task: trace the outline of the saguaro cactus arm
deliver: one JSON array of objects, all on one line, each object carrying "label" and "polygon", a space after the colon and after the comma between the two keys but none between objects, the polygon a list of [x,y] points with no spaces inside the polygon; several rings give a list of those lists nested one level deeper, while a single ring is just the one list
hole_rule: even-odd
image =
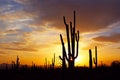
[{"label": "saguaro cactus arm", "polygon": [[79,31],[77,31],[76,38],[77,45],[76,50],[76,56],[73,58],[77,58],[78,57],[78,53],[79,43]]},{"label": "saguaro cactus arm", "polygon": [[66,33],[68,45],[68,54],[71,55],[70,46],[70,42],[69,31],[69,27],[67,23],[66,25],[66,20],[64,16],[63,17],[64,23],[66,27]]},{"label": "saguaro cactus arm", "polygon": [[94,64],[96,64],[96,60],[94,56],[93,60]]},{"label": "saguaro cactus arm", "polygon": [[62,52],[63,50],[62,54],[63,53],[62,57],[60,56],[58,57],[62,60],[66,58],[68,60],[70,58],[67,58],[66,52],[63,39],[61,34],[60,33],[60,37],[62,45]]},{"label": "saguaro cactus arm", "polygon": [[[71,39],[71,45],[72,47],[72,42],[73,34],[72,23],[70,20],[70,27]],[[72,50],[71,51],[72,53]]]},{"label": "saguaro cactus arm", "polygon": [[63,20],[65,25],[67,25],[66,21],[65,16],[63,16]]},{"label": "saguaro cactus arm", "polygon": [[[75,17],[76,14],[74,10],[74,27],[76,26],[76,15]],[[75,29],[76,28],[74,28],[74,29]]]},{"label": "saguaro cactus arm", "polygon": [[58,57],[62,60],[64,59],[60,56]]},{"label": "saguaro cactus arm", "polygon": [[63,47],[64,44],[63,39],[61,34],[60,33],[60,37],[61,41]]},{"label": "saguaro cactus arm", "polygon": [[62,54],[63,52],[62,56],[63,54],[63,58],[60,56],[58,57],[62,60],[63,60],[64,56],[64,44],[63,39],[61,33],[60,36],[62,47]]}]

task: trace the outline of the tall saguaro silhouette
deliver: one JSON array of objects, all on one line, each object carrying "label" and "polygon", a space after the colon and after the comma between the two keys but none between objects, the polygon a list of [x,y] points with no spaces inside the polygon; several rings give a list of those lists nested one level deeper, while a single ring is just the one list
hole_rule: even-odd
[{"label": "tall saguaro silhouette", "polygon": [[89,49],[89,68],[92,69],[92,51],[93,50]]},{"label": "tall saguaro silhouette", "polygon": [[[73,25],[71,21],[70,20],[70,24],[69,26],[66,22],[65,16],[63,16],[63,20],[66,27],[66,34],[67,38],[68,50],[67,49],[68,53],[66,53],[66,49],[65,48],[63,39],[61,33],[60,36],[63,48],[63,56],[64,54],[63,58],[65,59],[61,59],[63,60],[66,59],[68,62],[68,67],[70,68],[74,68],[75,60],[78,56],[78,52],[79,42],[79,31],[76,32],[76,19],[75,10],[74,13],[74,23]],[[76,46],[75,44],[76,42]],[[75,49],[76,47],[76,51]]]},{"label": "tall saguaro silhouette", "polygon": [[95,57],[93,59],[96,69],[97,67],[97,63],[98,65],[97,58],[97,46],[95,46]]}]

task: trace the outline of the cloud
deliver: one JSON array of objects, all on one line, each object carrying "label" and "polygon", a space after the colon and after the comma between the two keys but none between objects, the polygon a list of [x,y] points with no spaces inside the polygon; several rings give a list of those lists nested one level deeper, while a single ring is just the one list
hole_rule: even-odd
[{"label": "cloud", "polygon": [[17,20],[18,21],[19,20],[20,21],[24,21],[31,20],[31,18],[35,17],[29,13],[27,13],[20,9],[20,10],[15,11],[8,14],[4,14],[6,13],[0,15],[1,18],[0,19],[4,21],[8,21],[7,20],[10,22],[13,22]]},{"label": "cloud", "polygon": [[113,34],[112,34],[108,36],[100,36],[93,38],[93,40],[101,42],[116,42],[114,43],[120,42],[120,33],[115,33]]},{"label": "cloud", "polygon": [[[77,22],[77,28],[82,32],[95,31],[101,29],[106,28],[106,26],[111,24],[117,21],[119,21],[120,17],[119,16],[120,10],[119,12],[120,4],[119,6],[120,1],[118,0],[111,0],[107,1],[103,0],[89,0],[91,1],[85,0],[73,0],[53,0],[48,1],[42,0],[12,0],[10,1],[15,3],[14,4],[8,3],[12,5],[18,4],[16,5],[21,5],[16,7],[21,7],[22,5],[22,10],[21,8],[17,8],[11,15],[9,14],[8,14],[5,16],[2,17],[7,17],[6,20],[7,22],[7,19],[11,19],[16,21],[17,20],[21,21],[21,20],[25,21],[25,20],[29,21],[31,18],[33,21],[29,23],[25,22],[28,24],[25,26],[29,26],[36,27],[39,29],[43,29],[42,27],[49,23],[49,28],[63,29],[65,28],[65,25],[63,23],[62,16],[66,16],[68,23],[71,19],[72,21],[73,14],[73,10],[76,10]],[[13,11],[15,7],[13,5],[12,9]],[[6,16],[10,15],[9,16],[9,17]],[[18,12],[21,11],[23,12]],[[7,0],[5,1],[7,2]],[[26,19],[23,19],[24,18]]]},{"label": "cloud", "polygon": [[11,43],[0,43],[0,49],[3,50],[10,50],[15,51],[13,50],[18,51],[23,51],[34,52],[38,51],[37,50],[38,45],[36,48],[36,45],[28,44],[24,42],[13,42]]},{"label": "cloud", "polygon": [[[120,11],[119,12],[120,4],[119,6],[120,2],[119,0],[111,0],[107,1],[103,0],[83,0],[85,1],[81,0],[62,0],[52,0],[48,1],[44,0],[45,1],[41,0],[14,0],[20,4],[24,5],[24,11],[25,11],[32,14],[32,15],[36,15],[36,18],[35,18],[33,23],[30,24],[38,25],[38,24],[43,25],[49,22],[50,24],[51,22],[51,26],[56,28],[58,29],[62,29],[64,28],[63,19],[62,21],[62,16],[66,16],[68,23],[71,19],[72,21],[73,14],[73,10],[76,10],[77,22],[78,29],[82,32],[95,31],[101,29],[106,28],[107,25],[111,25],[110,24],[120,20],[120,15],[119,17]],[[37,26],[39,27],[41,26]]]},{"label": "cloud", "polygon": [[32,52],[33,51],[37,51],[37,49],[30,48],[32,49],[28,48],[6,48],[4,49],[10,50],[23,51],[27,51]]},{"label": "cloud", "polygon": [[4,51],[0,50],[0,54],[8,54]]},{"label": "cloud", "polygon": [[[43,46],[43,43],[46,47],[49,46],[50,46],[50,44],[60,44],[60,40],[59,35],[61,32],[64,38],[63,30],[64,32],[65,30],[65,26],[63,22],[63,16],[66,16],[67,23],[69,23],[70,20],[73,21],[73,11],[76,10],[77,28],[78,29],[79,29],[81,33],[88,32],[93,32],[93,36],[94,36],[94,32],[98,32],[102,29],[104,29],[108,28],[108,25],[112,25],[114,23],[118,22],[120,19],[119,13],[120,13],[119,9],[120,7],[120,1],[118,0],[111,0],[107,1],[103,0],[59,0],[48,0],[50,1],[44,0],[9,0],[5,0],[5,5],[0,5],[3,8],[0,8],[0,13],[1,11],[0,18],[0,34],[1,32],[0,38],[3,40],[0,40],[0,42],[5,43],[22,42],[26,42],[26,44],[20,45],[16,45],[20,47],[18,48],[11,47],[7,49],[26,50],[29,48],[32,50],[35,49],[30,47],[31,45],[33,46],[36,48],[36,46],[41,45]],[[107,41],[108,39],[113,42],[118,41],[117,37],[116,40],[110,40],[109,38],[115,35],[108,36],[104,36],[108,38],[107,39],[102,35],[97,34],[93,39],[93,40],[98,41],[102,38],[103,41]],[[117,28],[112,32],[111,30],[111,33],[119,29]],[[15,46],[17,46],[14,44],[10,44]],[[112,31],[114,28],[113,26]],[[106,31],[105,35],[107,33]],[[31,44],[30,45],[26,45],[29,44]],[[1,1],[4,2],[3,0]]]},{"label": "cloud", "polygon": [[120,47],[116,48],[119,49],[120,49]]}]

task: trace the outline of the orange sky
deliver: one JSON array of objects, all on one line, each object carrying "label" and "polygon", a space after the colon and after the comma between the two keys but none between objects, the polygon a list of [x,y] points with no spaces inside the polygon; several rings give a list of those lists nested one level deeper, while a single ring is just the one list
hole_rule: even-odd
[{"label": "orange sky", "polygon": [[115,60],[119,60],[120,62],[120,18],[119,14],[120,2],[119,0],[111,0],[107,1],[103,0],[83,0],[65,0],[67,1],[61,0],[53,0],[49,1],[43,0],[45,1],[35,0],[1,0],[0,3],[0,63],[11,63],[11,62],[16,60],[16,56],[18,55],[20,59],[21,64],[27,64],[31,66],[32,62],[38,65],[44,65],[45,61],[45,58],[47,58],[48,62],[51,63],[53,57],[55,52],[56,58],[56,65],[61,66],[61,61],[58,56],[62,55],[62,52],[61,43],[59,35],[62,34],[65,42],[66,42],[66,37],[65,26],[63,22],[63,16],[66,16],[67,23],[69,23],[69,21],[73,21],[73,11],[76,10],[76,24],[77,30],[81,31],[80,32],[79,51],[78,59],[77,57],[76,64],[78,66],[84,66],[84,65],[88,66],[89,59],[88,50],[92,48],[93,56],[94,58],[94,47],[97,46],[98,48],[98,64],[101,64],[101,62],[105,64],[110,65],[111,62]]}]

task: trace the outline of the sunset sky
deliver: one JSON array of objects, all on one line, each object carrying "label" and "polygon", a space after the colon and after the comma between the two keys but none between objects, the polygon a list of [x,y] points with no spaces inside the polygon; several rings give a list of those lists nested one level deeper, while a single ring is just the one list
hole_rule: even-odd
[{"label": "sunset sky", "polygon": [[48,62],[51,63],[53,57],[55,52],[56,58],[56,65],[60,66],[61,65],[61,61],[59,58],[60,55],[62,55],[62,51],[60,37],[59,35],[62,34],[64,38],[64,42],[66,42],[66,37],[65,26],[63,22],[63,16],[66,16],[66,19],[68,23],[73,20],[73,12],[75,9],[76,13],[76,27],[80,32],[79,50],[79,54],[77,59],[76,62],[76,66],[84,66],[84,65],[88,66],[89,60],[89,49],[92,49],[93,55],[94,58],[94,47],[97,46],[98,48],[98,64],[101,64],[101,62],[108,65],[113,61],[116,60],[120,61],[120,0],[0,0],[0,64],[3,63],[8,63],[10,64],[11,62],[16,60],[16,56],[19,56],[21,65],[22,64],[32,65],[32,62],[38,65],[44,65],[45,61],[45,58],[47,58]]}]

